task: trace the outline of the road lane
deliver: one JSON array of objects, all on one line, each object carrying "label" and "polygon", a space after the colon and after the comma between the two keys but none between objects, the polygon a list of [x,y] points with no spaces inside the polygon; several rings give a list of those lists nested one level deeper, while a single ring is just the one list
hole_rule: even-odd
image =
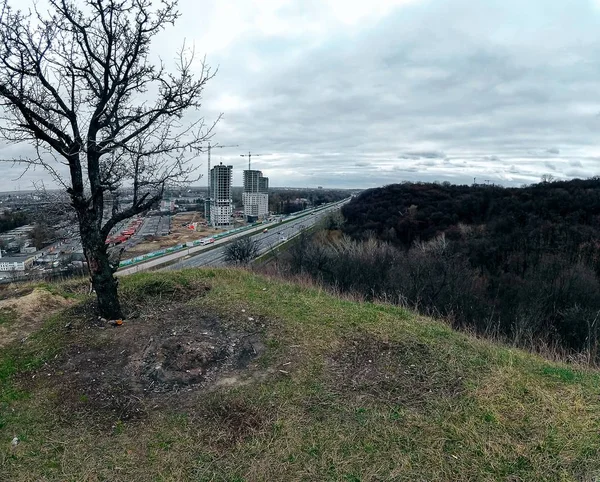
[{"label": "road lane", "polygon": [[[259,245],[259,255],[263,254],[278,245],[286,242],[294,236],[298,234],[303,229],[307,229],[313,226],[327,215],[335,210],[340,208],[342,204],[330,207],[314,214],[302,217],[284,224],[274,224],[269,226],[266,233],[262,232],[251,236],[251,239],[257,241]],[[171,270],[196,267],[209,266],[222,266],[226,264],[225,259],[226,244],[207,252],[188,258],[164,268],[164,270]]]},{"label": "road lane", "polygon": [[[224,246],[238,237],[248,235],[247,231],[227,237],[217,240],[214,244],[206,246],[196,246],[134,265],[122,268],[115,273],[116,276],[122,276],[152,269],[159,269],[160,265],[169,264],[160,270],[168,270],[202,266],[224,266]],[[340,208],[350,200],[346,199],[326,207],[321,207],[309,214],[301,212],[291,216],[282,223],[272,222],[256,228],[259,232],[252,237],[260,242],[261,254],[269,248],[286,241],[279,239],[279,230],[288,238],[294,235],[293,229],[303,224],[307,227],[311,226],[327,214]],[[261,232],[265,227],[268,229],[267,233]]]}]

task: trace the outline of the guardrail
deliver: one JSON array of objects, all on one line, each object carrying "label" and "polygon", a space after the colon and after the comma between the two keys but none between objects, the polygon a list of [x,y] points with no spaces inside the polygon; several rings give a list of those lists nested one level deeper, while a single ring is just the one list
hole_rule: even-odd
[{"label": "guardrail", "polygon": [[135,257],[130,259],[124,260],[119,263],[119,268],[124,267],[131,266],[135,264],[147,261],[164,255],[173,253],[184,250],[189,248],[207,244],[204,240],[212,238],[216,241],[222,238],[242,232],[253,228],[262,223],[255,223],[251,225],[237,228],[213,235],[209,237],[166,248]]},{"label": "guardrail", "polygon": [[[129,267],[137,264],[151,260],[155,258],[181,251],[193,247],[203,245],[203,240],[212,238],[216,241],[220,239],[252,229],[265,223],[261,222],[257,222],[250,225],[230,230],[201,239],[170,247],[121,261],[119,264],[119,268]],[[315,213],[327,208],[336,203],[331,203],[311,210],[308,212],[289,215],[281,219],[302,217],[310,214],[310,212]]]}]

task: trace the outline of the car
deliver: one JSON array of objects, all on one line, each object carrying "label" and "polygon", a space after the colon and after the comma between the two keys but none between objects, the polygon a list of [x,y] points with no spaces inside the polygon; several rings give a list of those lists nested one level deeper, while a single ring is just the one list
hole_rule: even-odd
[{"label": "car", "polygon": [[268,228],[265,228],[263,231],[263,233],[267,233],[268,232]]}]

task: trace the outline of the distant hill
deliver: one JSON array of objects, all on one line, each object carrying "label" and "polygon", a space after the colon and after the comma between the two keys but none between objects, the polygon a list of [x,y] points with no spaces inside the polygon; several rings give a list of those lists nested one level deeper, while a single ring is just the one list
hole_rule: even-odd
[{"label": "distant hill", "polygon": [[[496,186],[462,186],[432,183],[412,183],[396,184],[366,191],[344,206],[344,232],[356,240],[375,238],[398,248],[393,255],[384,251],[374,257],[392,256],[395,260],[383,263],[377,275],[377,290],[362,290],[366,296],[395,297],[424,312],[448,318],[458,327],[467,327],[483,334],[504,337],[521,346],[553,346],[572,354],[583,355],[595,363],[600,363],[600,178],[542,183],[520,188],[504,188]],[[336,277],[330,275],[331,283],[340,286],[352,282],[347,275]],[[358,270],[359,262],[357,258],[346,263]],[[332,266],[345,265],[339,254]],[[365,262],[361,272],[366,273],[370,264]]]},{"label": "distant hill", "polygon": [[427,241],[443,232],[457,238],[462,225],[478,226],[485,225],[490,237],[497,237],[509,242],[506,250],[511,250],[515,238],[525,234],[533,244],[531,249],[557,249],[574,252],[584,242],[600,238],[600,178],[577,180],[536,184],[521,188],[505,188],[497,186],[474,186],[428,183],[411,183],[395,184],[365,191],[344,207],[343,212],[346,219],[345,231],[349,234],[360,237],[369,231],[394,244],[408,248],[416,241]]}]

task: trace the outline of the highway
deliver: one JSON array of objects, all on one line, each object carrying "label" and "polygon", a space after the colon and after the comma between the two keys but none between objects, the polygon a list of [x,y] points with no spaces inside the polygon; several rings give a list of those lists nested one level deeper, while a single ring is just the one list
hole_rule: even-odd
[{"label": "highway", "polygon": [[[119,269],[114,275],[119,276],[124,276],[150,269],[167,270],[204,266],[221,266],[226,264],[224,260],[225,246],[238,237],[249,235],[243,232],[217,240],[213,245],[206,246],[202,245],[191,247],[187,249],[152,259],[148,261]],[[324,208],[319,208],[311,214],[304,212],[297,213],[282,223],[272,222],[252,229],[256,234],[252,235],[252,239],[258,240],[260,244],[260,255],[275,246],[284,242],[291,237],[297,234],[301,229],[312,226],[325,215],[338,209],[350,199],[346,199]],[[165,264],[169,265],[161,268]],[[266,228],[267,232],[262,231]]]},{"label": "highway", "polygon": [[[258,241],[259,245],[259,254],[263,254],[274,247],[285,242],[294,236],[300,233],[302,229],[307,229],[311,227],[328,214],[340,208],[342,204],[336,204],[321,211],[281,224],[278,223],[267,226],[268,231],[252,235],[251,239]],[[209,251],[201,253],[192,257],[187,257],[176,263],[162,269],[165,270],[172,270],[186,268],[208,266],[222,266],[226,264],[224,259],[225,255],[226,245],[223,245]]]}]

